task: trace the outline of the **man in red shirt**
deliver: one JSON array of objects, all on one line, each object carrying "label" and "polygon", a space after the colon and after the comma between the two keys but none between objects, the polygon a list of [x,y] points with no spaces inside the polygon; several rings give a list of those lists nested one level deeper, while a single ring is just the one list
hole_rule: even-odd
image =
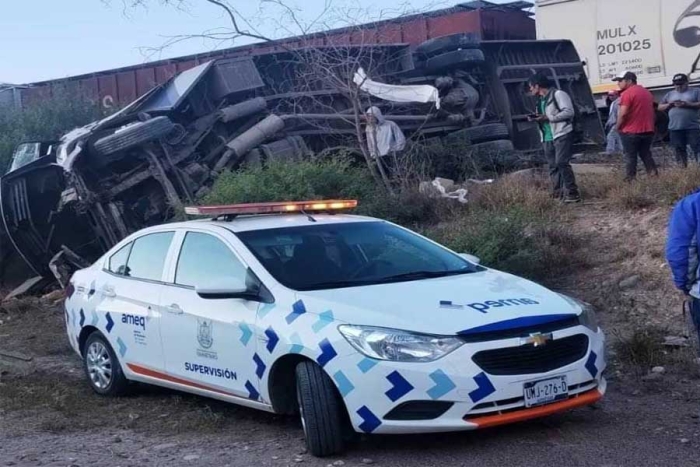
[{"label": "man in red shirt", "polygon": [[624,72],[614,78],[622,92],[620,99],[618,118],[616,127],[621,137],[626,163],[626,182],[636,179],[638,157],[642,160],[649,175],[658,175],[658,169],[651,153],[651,148],[655,131],[655,119],[654,98],[648,90],[637,84],[637,75],[631,72]]}]

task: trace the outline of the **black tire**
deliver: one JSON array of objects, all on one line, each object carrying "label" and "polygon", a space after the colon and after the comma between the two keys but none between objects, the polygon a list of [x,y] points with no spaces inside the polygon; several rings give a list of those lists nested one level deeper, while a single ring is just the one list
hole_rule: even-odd
[{"label": "black tire", "polygon": [[168,117],[162,116],[133,124],[117,131],[110,135],[97,140],[94,144],[94,149],[98,156],[106,156],[135,147],[148,142],[153,141],[165,136],[173,130],[174,125]]},{"label": "black tire", "polygon": [[296,368],[296,375],[297,397],[308,451],[313,455],[319,457],[324,457],[340,453],[344,450],[344,431],[342,411],[343,407],[336,389],[333,383],[323,370],[314,362],[306,361],[299,364]]},{"label": "black tire", "polygon": [[481,41],[478,34],[474,33],[458,33],[428,40],[420,44],[416,49],[416,53],[427,57],[431,57],[447,51],[451,51],[459,49],[479,48]]},{"label": "black tire", "polygon": [[[129,387],[129,382],[124,375],[119,361],[114,351],[108,341],[99,331],[94,331],[88,338],[85,344],[83,354],[83,367],[89,383],[91,387],[98,395],[115,397],[127,395]],[[109,357],[111,373],[108,384],[101,386],[96,383],[93,378],[93,374],[90,369],[91,348],[92,350],[94,345],[103,348]]]},{"label": "black tire", "polygon": [[429,71],[436,71],[445,69],[460,65],[478,63],[482,63],[486,60],[484,54],[481,50],[475,49],[463,49],[449,52],[430,58],[426,62],[426,69]]},{"label": "black tire", "polygon": [[450,142],[465,141],[465,140],[474,144],[498,140],[503,140],[509,137],[508,127],[504,124],[500,123],[492,123],[463,129],[449,134],[447,138]]}]

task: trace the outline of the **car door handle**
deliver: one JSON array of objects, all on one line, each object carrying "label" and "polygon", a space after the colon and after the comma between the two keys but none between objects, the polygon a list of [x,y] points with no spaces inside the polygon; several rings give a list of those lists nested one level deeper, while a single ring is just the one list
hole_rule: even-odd
[{"label": "car door handle", "polygon": [[110,298],[114,298],[117,296],[115,291],[113,287],[111,286],[104,286],[101,291],[103,296],[106,297]]},{"label": "car door handle", "polygon": [[173,314],[182,314],[185,312],[176,304],[172,304],[166,307],[166,311]]}]

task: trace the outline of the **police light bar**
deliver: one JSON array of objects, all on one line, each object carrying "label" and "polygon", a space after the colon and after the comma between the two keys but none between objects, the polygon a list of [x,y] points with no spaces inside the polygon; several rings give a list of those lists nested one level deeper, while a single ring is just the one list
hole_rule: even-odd
[{"label": "police light bar", "polygon": [[277,202],[257,203],[226,205],[202,206],[193,206],[185,207],[186,214],[192,215],[211,216],[215,217],[220,216],[234,216],[239,215],[306,212],[331,211],[355,208],[358,204],[357,200],[325,200],[321,201],[307,201]]}]

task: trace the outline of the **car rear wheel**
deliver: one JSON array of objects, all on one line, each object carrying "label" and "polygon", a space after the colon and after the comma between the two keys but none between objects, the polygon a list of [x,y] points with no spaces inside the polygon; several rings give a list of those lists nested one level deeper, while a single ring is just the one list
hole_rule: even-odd
[{"label": "car rear wheel", "polygon": [[108,396],[120,396],[126,394],[128,389],[128,381],[124,375],[115,353],[110,345],[101,333],[96,331],[91,334],[86,341],[83,360],[84,360],[84,368],[90,385],[95,392],[101,395]]},{"label": "car rear wheel", "polygon": [[299,364],[296,369],[297,400],[308,451],[313,455],[319,457],[324,457],[342,452],[344,448],[344,433],[341,401],[333,383],[323,370],[316,363],[307,361]]}]

